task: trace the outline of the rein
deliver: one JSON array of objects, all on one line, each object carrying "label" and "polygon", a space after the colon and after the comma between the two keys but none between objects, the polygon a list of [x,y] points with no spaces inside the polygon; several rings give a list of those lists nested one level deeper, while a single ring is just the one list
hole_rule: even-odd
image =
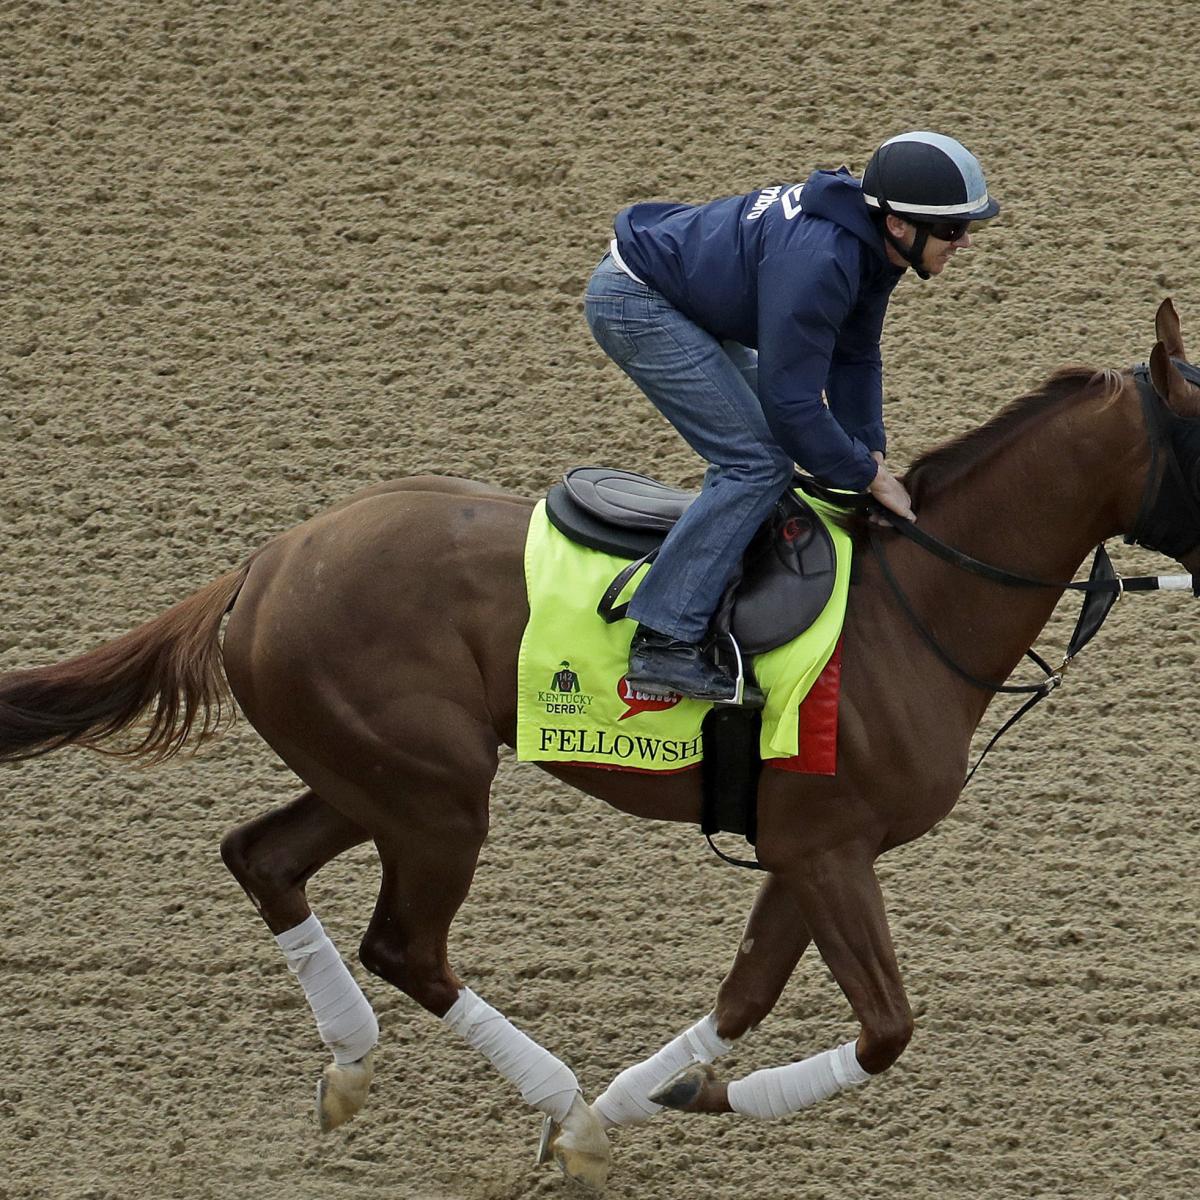
[{"label": "rein", "polygon": [[[1121,577],[1114,569],[1103,543],[1097,546],[1087,581],[1049,581],[991,565],[952,547],[864,495],[835,490],[797,471],[791,485],[849,513],[873,516],[887,522],[896,533],[953,566],[1001,586],[1083,592],[1081,610],[1061,664],[1055,670],[1030,647],[1024,654],[1045,674],[1040,683],[1011,685],[981,679],[962,667],[940,643],[909,602],[886,557],[883,541],[874,527],[869,532],[869,545],[895,601],[927,646],[947,668],[974,687],[993,693],[1024,694],[1030,697],[993,735],[964,779],[965,789],[989,752],[1018,721],[1059,686],[1075,657],[1095,637],[1113,606],[1124,593],[1185,589],[1200,597],[1200,577],[1180,575]],[[1179,558],[1200,543],[1200,419],[1176,417],[1153,388],[1148,368],[1143,365],[1134,369],[1151,454],[1137,520],[1124,541]],[[1200,369],[1178,359],[1172,361],[1190,383],[1200,388]],[[733,865],[763,870],[759,863],[736,859],[722,852],[707,836],[715,855]]]},{"label": "rein", "polygon": [[[1009,718],[989,741],[966,776],[963,787],[968,784],[988,753],[1023,716],[1060,686],[1073,659],[1096,635],[1112,607],[1124,592],[1123,581],[1116,575],[1103,544],[1097,547],[1089,580],[1066,585],[1043,582],[988,566],[958,552],[926,534],[910,540],[931,550],[955,565],[993,581],[1011,586],[1071,587],[1086,593],[1079,617],[1062,661],[1056,671],[1030,647],[1024,654],[1044,672],[1044,678],[1039,683],[1014,685],[985,681],[967,671],[944,649],[910,604],[893,572],[877,535],[872,530],[870,546],[892,594],[911,624],[942,663],[972,686],[992,693],[1027,694],[1031,697]],[[911,522],[889,513],[898,531],[906,533],[899,524],[911,526]]]},{"label": "rein", "polygon": [[[886,557],[882,540],[875,529],[870,530],[869,545],[892,595],[914,629],[938,659],[955,674],[976,688],[993,693],[1024,694],[1030,697],[992,737],[966,776],[965,787],[992,748],[1024,715],[1059,686],[1076,655],[1095,637],[1115,602],[1126,592],[1189,589],[1200,596],[1200,581],[1186,575],[1119,577],[1102,543],[1096,549],[1089,578],[1084,581],[1053,581],[1040,579],[991,565],[952,547],[872,499],[831,489],[798,472],[792,483],[808,493],[844,509],[884,519],[894,531],[954,567],[1003,586],[1083,592],[1084,596],[1080,614],[1061,663],[1055,670],[1030,647],[1024,654],[1045,674],[1040,683],[1011,685],[982,679],[963,668],[940,643],[909,602]],[[1196,519],[1193,527],[1200,528],[1200,511],[1180,463],[1168,419],[1159,409],[1165,407],[1150,383],[1148,370],[1143,366],[1134,370],[1152,455],[1135,528],[1124,540],[1169,552],[1180,549],[1178,531],[1169,530],[1171,545],[1164,546],[1159,529],[1150,529],[1156,516],[1161,524],[1163,482],[1170,479],[1174,491],[1182,494],[1187,515]],[[1160,459],[1166,459],[1162,471],[1158,470]],[[1189,380],[1195,370],[1189,366]]]}]

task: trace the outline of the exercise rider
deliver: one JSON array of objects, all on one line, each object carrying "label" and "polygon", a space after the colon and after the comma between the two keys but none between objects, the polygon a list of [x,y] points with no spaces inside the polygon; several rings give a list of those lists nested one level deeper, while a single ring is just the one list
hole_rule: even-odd
[{"label": "exercise rider", "polygon": [[887,140],[872,155],[860,182],[847,169],[814,171],[805,183],[773,187],[696,206],[673,203],[638,203],[616,215],[612,243],[589,281],[585,312],[594,337],[708,464],[701,493],[670,533],[631,601],[629,615],[636,621],[627,680],[638,691],[728,702],[735,696],[736,679],[712,658],[707,640],[712,616],[751,539],[789,484],[796,464],[829,486],[868,493],[895,513],[913,520],[909,495],[885,464],[880,335],[891,291],[909,266],[923,279],[940,274],[957,251],[971,246],[970,225],[998,214],[977,159],[951,136],[911,131]]}]

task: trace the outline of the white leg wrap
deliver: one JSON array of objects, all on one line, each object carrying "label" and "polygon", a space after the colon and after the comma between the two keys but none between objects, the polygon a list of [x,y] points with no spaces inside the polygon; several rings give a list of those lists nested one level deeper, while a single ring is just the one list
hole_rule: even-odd
[{"label": "white leg wrap", "polygon": [[378,1039],[378,1024],[371,1006],[314,914],[303,923],[275,937],[286,957],[290,968],[302,985],[316,1021],[321,1038],[339,1064],[356,1061],[373,1049]]},{"label": "white leg wrap", "polygon": [[853,1041],[795,1063],[754,1072],[743,1079],[729,1083],[726,1096],[734,1112],[757,1118],[774,1118],[799,1110],[831,1097],[844,1089],[861,1084],[871,1077],[858,1063]]},{"label": "white leg wrap", "polygon": [[677,1072],[695,1062],[709,1063],[732,1047],[732,1043],[718,1037],[715,1014],[710,1014],[670,1042],[651,1057],[622,1071],[592,1106],[606,1128],[621,1125],[641,1124],[661,1110],[662,1106],[650,1101],[647,1097]]},{"label": "white leg wrap", "polygon": [[564,1120],[580,1087],[574,1074],[566,1065],[519,1030],[499,1012],[467,988],[462,988],[455,1003],[442,1019],[471,1046],[482,1053],[505,1078],[516,1085],[525,1101],[560,1123]]}]

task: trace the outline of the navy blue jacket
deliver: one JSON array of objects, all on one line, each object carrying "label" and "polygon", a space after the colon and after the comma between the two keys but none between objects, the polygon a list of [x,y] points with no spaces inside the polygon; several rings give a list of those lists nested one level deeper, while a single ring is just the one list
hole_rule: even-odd
[{"label": "navy blue jacket", "polygon": [[778,186],[697,206],[651,202],[626,208],[614,219],[618,249],[627,268],[718,339],[732,339],[759,350],[759,397],[769,426],[785,452],[802,467],[832,486],[862,491],[877,472],[870,451],[886,449],[882,412],[882,367],[879,343],[888,300],[903,271],[889,263],[883,238],[872,221],[858,181],[844,168],[837,171],[815,171],[803,185]]}]

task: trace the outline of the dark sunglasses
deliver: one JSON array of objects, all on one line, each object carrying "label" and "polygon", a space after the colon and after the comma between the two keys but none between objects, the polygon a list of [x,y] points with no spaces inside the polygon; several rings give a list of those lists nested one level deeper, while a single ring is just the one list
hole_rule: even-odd
[{"label": "dark sunglasses", "polygon": [[940,240],[951,242],[957,241],[967,233],[971,223],[969,219],[962,219],[955,221],[927,222],[915,222],[931,236]]}]

